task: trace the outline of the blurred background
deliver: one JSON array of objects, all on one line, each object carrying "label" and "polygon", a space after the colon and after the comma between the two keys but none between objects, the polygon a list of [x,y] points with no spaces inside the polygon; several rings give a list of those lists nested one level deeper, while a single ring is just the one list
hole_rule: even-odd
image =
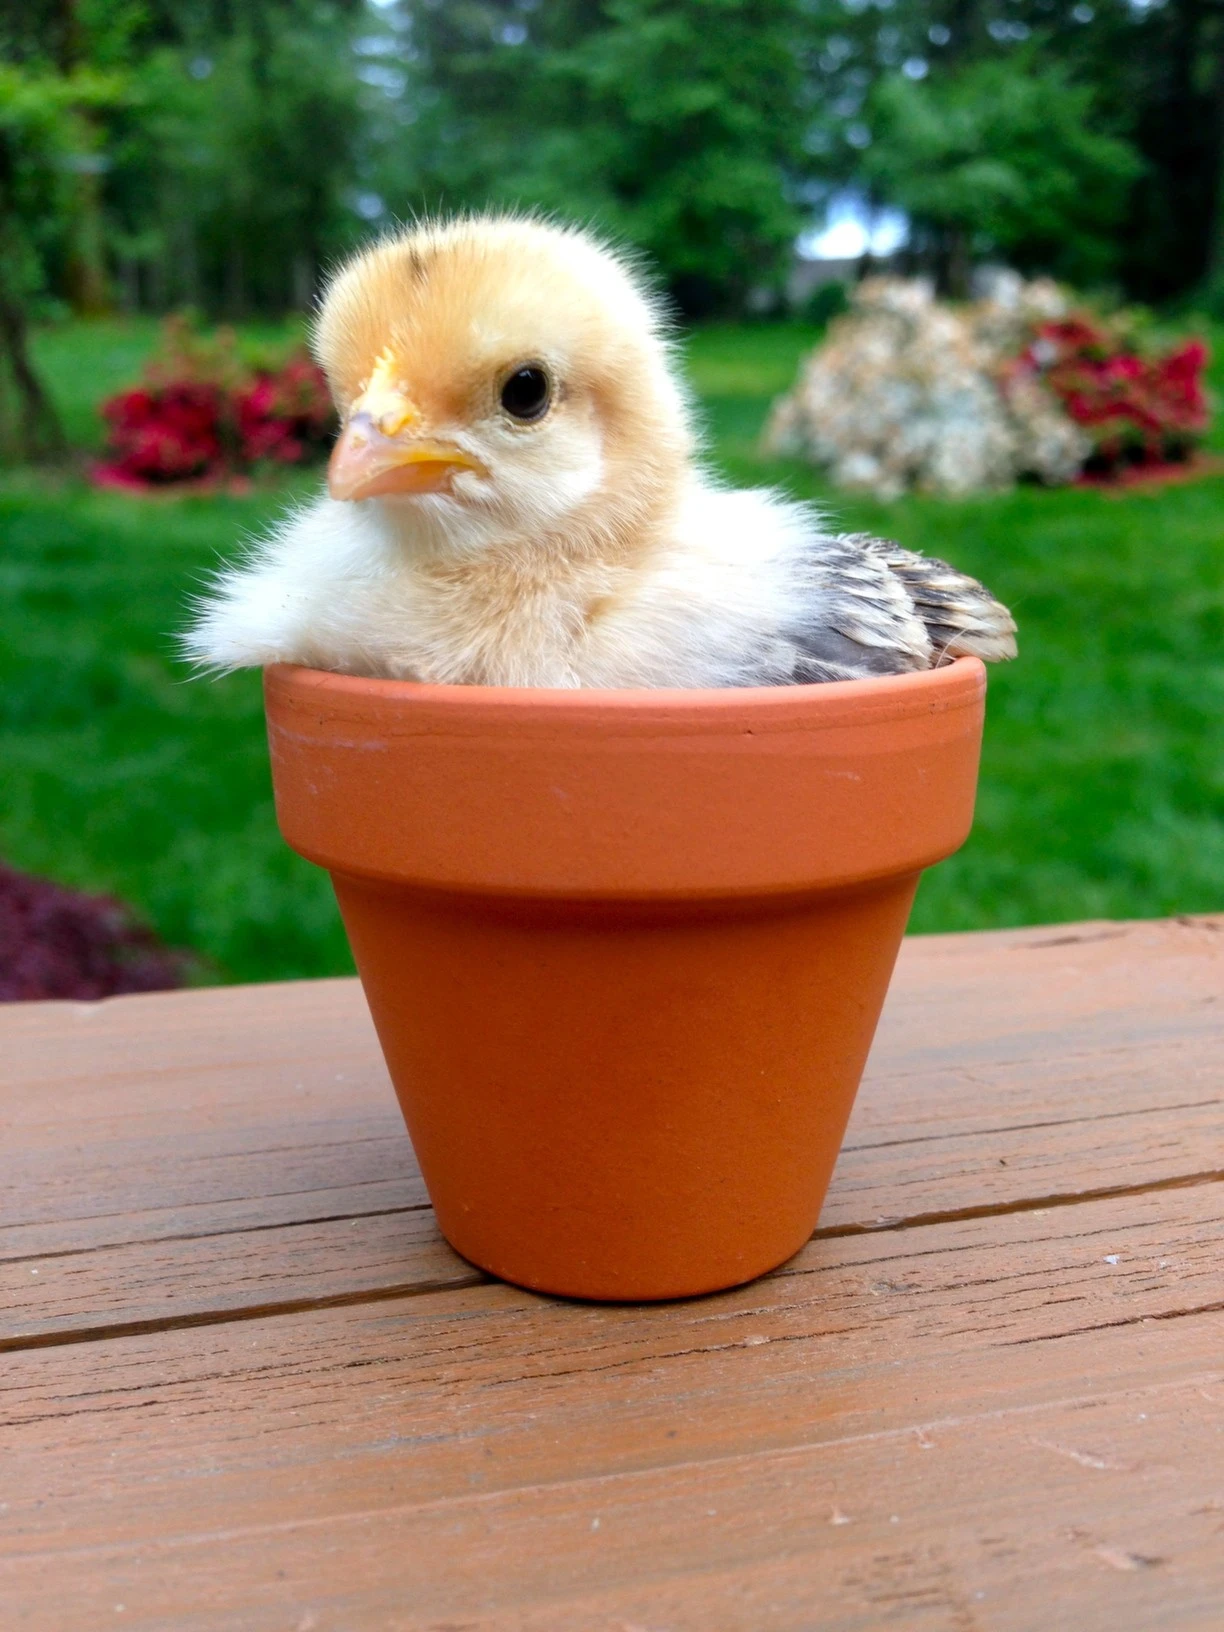
[{"label": "blurred background", "polygon": [[714,462],[741,484],[777,483],[820,502],[842,528],[880,532],[979,575],[1015,610],[1021,660],[994,672],[977,829],[963,852],[924,881],[912,928],[926,931],[1224,908],[1224,446],[1209,411],[1224,323],[1224,4],[1199,0],[1,0],[0,32],[0,998],[343,973],[351,967],[327,881],[281,845],[272,816],[257,675],[192,681],[173,649],[192,589],[287,503],[318,489],[331,410],[302,342],[321,279],[354,246],[418,212],[513,204],[581,221],[640,249],[673,307]]}]

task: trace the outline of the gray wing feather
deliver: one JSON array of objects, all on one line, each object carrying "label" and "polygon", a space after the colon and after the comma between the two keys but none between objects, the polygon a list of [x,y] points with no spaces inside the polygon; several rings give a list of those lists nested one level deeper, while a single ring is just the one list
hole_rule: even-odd
[{"label": "gray wing feather", "polygon": [[925,557],[884,539],[862,538],[862,547],[887,565],[904,586],[932,641],[936,665],[968,653],[987,661],[1009,660],[1017,656],[1016,625],[1011,614],[981,583],[938,559]]},{"label": "gray wing feather", "polygon": [[1016,656],[1015,625],[1010,613],[980,583],[945,563],[902,548],[893,542],[863,534],[821,538],[805,563],[801,602],[809,614],[784,632],[794,652],[793,684],[908,672],[935,667],[969,653],[991,662]]}]

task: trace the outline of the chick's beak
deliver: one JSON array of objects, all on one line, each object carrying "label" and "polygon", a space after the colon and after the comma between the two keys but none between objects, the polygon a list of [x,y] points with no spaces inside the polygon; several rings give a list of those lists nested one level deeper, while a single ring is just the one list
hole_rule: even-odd
[{"label": "chick's beak", "polygon": [[362,500],[382,495],[438,493],[448,491],[455,475],[465,470],[487,475],[481,463],[452,443],[422,436],[422,415],[413,402],[402,392],[380,388],[369,390],[355,401],[328,463],[328,489],[333,500]]}]

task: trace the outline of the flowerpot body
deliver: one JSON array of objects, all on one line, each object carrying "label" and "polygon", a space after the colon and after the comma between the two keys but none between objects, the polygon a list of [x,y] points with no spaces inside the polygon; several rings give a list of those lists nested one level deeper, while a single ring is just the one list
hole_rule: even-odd
[{"label": "flowerpot body", "polygon": [[422,686],[277,666],[266,673],[266,697],[278,818],[289,844],[330,871],[375,1024],[442,1231],[463,1256],[504,1279],[549,1292],[601,1299],[656,1299],[704,1292],[748,1280],[793,1255],[814,1229],[883,1001],[921,869],[957,849],[971,827],[986,679],[976,659],[927,673],[826,686],[704,692],[570,692]]}]

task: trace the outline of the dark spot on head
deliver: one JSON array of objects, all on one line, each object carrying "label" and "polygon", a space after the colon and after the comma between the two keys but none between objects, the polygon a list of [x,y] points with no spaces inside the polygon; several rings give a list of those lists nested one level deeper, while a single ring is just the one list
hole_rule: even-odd
[{"label": "dark spot on head", "polygon": [[407,253],[407,262],[409,274],[415,283],[422,284],[426,282],[428,277],[428,269],[425,258],[418,249],[410,249]]}]

